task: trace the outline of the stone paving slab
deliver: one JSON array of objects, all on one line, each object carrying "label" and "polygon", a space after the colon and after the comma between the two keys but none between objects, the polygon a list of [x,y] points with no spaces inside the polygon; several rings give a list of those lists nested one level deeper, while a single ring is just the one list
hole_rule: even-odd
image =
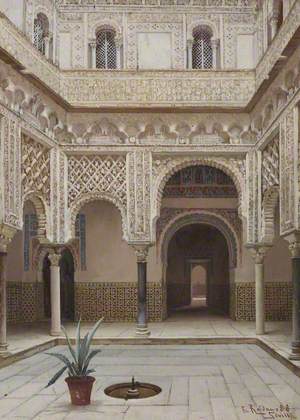
[{"label": "stone paving slab", "polygon": [[[44,352],[35,355],[22,360],[0,370],[0,418],[11,420],[23,419],[48,420],[90,420],[214,420],[261,420],[270,418],[270,410],[275,410],[282,414],[281,418],[300,419],[300,379],[268,353],[255,345],[248,344],[180,345],[109,345],[96,346],[103,350],[94,360],[96,382],[93,389],[92,404],[87,407],[74,407],[70,405],[68,389],[62,377],[54,386],[45,389],[46,384],[51,376],[59,369],[60,363]],[[163,389],[157,396],[141,400],[125,400],[110,398],[103,392],[107,386],[120,382],[128,382],[133,374],[138,381],[154,383]],[[66,346],[58,346],[54,349],[68,355]],[[289,411],[277,411],[287,406]]]}]

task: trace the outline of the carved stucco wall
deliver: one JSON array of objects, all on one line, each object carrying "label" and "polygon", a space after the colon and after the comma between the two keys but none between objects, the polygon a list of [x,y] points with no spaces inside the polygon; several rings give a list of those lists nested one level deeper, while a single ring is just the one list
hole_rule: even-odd
[{"label": "carved stucco wall", "polygon": [[[172,51],[171,55],[172,69],[186,69],[186,50],[187,40],[192,38],[191,34],[193,27],[202,24],[211,27],[214,39],[220,39],[221,63],[223,68],[237,68],[237,34],[253,34],[256,30],[254,10],[250,8],[234,8],[234,15],[230,7],[220,8],[218,13],[213,13],[199,4],[197,10],[177,11],[172,9],[171,13],[167,8],[154,8],[150,10],[146,7],[140,9],[138,13],[134,10],[119,9],[115,4],[113,12],[108,8],[98,7],[92,11],[73,6],[71,10],[63,7],[58,14],[57,39],[57,51],[64,49],[61,33],[69,33],[71,42],[71,67],[76,68],[87,67],[89,51],[88,42],[95,38],[96,28],[107,25],[117,29],[117,36],[123,45],[124,67],[130,69],[136,69],[138,65],[137,42],[139,33],[171,33],[171,45]],[[261,38],[257,36],[257,44],[261,42]]]},{"label": "carved stucco wall", "polygon": [[21,191],[21,129],[18,120],[8,113],[7,113],[5,108],[0,107],[0,131],[1,167],[0,171],[2,183],[3,199],[1,204],[2,208],[2,222],[14,228],[19,228],[22,224],[21,220],[22,216]]}]

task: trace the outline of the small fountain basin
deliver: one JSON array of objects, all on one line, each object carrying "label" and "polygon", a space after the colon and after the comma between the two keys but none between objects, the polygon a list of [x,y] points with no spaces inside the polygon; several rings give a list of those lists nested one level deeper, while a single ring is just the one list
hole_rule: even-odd
[{"label": "small fountain basin", "polygon": [[140,399],[152,397],[158,395],[162,391],[160,387],[156,385],[148,383],[144,383],[136,382],[133,377],[131,382],[115,384],[108,387],[104,390],[105,394],[113,398],[126,399],[124,400],[133,399]]}]

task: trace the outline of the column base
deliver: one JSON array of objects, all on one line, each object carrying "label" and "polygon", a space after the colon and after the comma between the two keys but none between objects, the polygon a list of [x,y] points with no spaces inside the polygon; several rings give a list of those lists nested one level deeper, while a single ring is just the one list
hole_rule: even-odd
[{"label": "column base", "polygon": [[52,331],[51,329],[50,334],[52,336],[60,336],[61,335],[61,331]]},{"label": "column base", "polygon": [[8,350],[8,346],[7,344],[3,344],[1,345],[0,346],[0,357],[5,357],[9,355],[10,354]]},{"label": "column base", "polygon": [[300,361],[300,342],[293,342],[291,346],[291,352],[288,359],[296,361]]},{"label": "column base", "polygon": [[147,326],[137,326],[135,334],[136,334],[136,336],[142,337],[146,337],[150,335],[150,332]]}]

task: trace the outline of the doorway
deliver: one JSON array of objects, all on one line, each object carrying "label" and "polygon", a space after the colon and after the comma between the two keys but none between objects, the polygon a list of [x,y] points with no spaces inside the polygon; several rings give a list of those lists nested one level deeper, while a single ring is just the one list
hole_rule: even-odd
[{"label": "doorway", "polygon": [[178,314],[181,310],[185,313],[190,311],[195,315],[198,310],[199,314],[210,313],[218,314],[227,316],[229,312],[229,256],[227,243],[225,238],[221,232],[213,226],[207,224],[195,223],[191,223],[177,230],[171,238],[168,244],[167,255],[166,285],[167,287],[167,311],[170,316],[174,311]]},{"label": "doorway", "polygon": [[185,264],[186,264],[187,277],[190,285],[190,306],[193,308],[207,308],[209,305],[209,299],[208,295],[209,289],[209,280],[211,260],[209,259],[187,259]]}]

